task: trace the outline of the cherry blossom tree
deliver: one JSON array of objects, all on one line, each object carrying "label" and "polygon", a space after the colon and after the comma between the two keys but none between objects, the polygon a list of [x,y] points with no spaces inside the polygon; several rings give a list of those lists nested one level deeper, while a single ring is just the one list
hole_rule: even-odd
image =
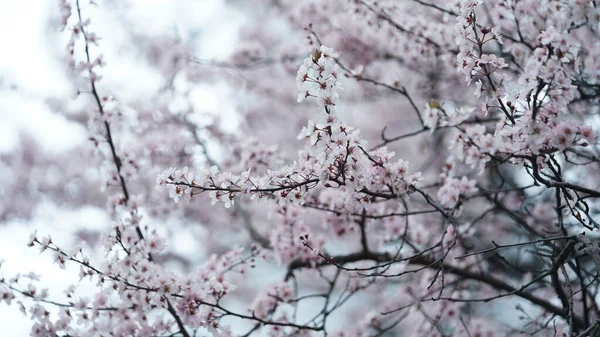
[{"label": "cherry blossom tree", "polygon": [[[158,37],[132,31],[140,59],[154,69],[164,83],[154,96],[125,100],[102,80],[112,61],[103,58],[103,43],[113,37],[96,35],[91,14],[112,1],[60,0],[55,21],[67,39],[63,63],[76,88],[76,96],[54,104],[59,112],[71,98],[82,102],[71,118],[86,128],[90,143],[60,155],[48,155],[24,138],[15,151],[1,157],[3,192],[1,218],[28,218],[34,205],[47,197],[70,207],[103,206],[113,220],[100,232],[76,229],[82,245],[64,246],[50,233],[34,232],[27,243],[50,257],[59,267],[78,266],[77,280],[55,299],[33,268],[16,275],[0,274],[0,301],[32,318],[31,336],[582,336],[600,336],[600,242],[597,235],[600,188],[600,154],[596,136],[600,98],[600,3],[593,0],[546,0],[374,1],[370,0],[229,2],[245,17],[230,58],[210,61],[197,56],[191,43],[170,32]],[[236,93],[231,98],[236,107],[233,117],[193,103],[194,87],[224,83]],[[192,237],[207,258],[177,253],[176,233]],[[48,179],[42,168],[53,165],[56,178]],[[256,282],[266,275],[277,275],[274,283]]]}]

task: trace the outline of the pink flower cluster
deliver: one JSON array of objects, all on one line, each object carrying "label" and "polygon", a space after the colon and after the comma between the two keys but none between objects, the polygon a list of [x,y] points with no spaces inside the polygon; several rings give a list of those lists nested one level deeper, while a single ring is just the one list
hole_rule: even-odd
[{"label": "pink flower cluster", "polygon": [[469,196],[477,191],[476,182],[475,180],[471,180],[464,176],[460,179],[453,177],[449,177],[445,178],[442,187],[438,191],[437,196],[443,206],[448,208],[452,208],[456,207],[462,197]]}]

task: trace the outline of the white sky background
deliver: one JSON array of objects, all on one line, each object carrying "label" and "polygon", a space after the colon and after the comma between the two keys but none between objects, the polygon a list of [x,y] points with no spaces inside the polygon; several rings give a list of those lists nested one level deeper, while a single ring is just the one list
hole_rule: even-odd
[{"label": "white sky background", "polygon": [[[12,151],[18,143],[21,132],[29,135],[48,151],[64,151],[86,141],[86,132],[84,128],[51,111],[46,102],[54,97],[63,99],[73,96],[74,88],[64,73],[65,66],[62,59],[69,33],[60,31],[47,23],[50,15],[58,15],[58,0],[0,0],[0,154]],[[105,228],[111,221],[103,210],[90,208],[67,211],[48,202],[37,206],[31,221],[12,221],[0,224],[0,260],[4,260],[1,273],[8,278],[19,272],[33,271],[43,276],[41,284],[50,288],[50,293],[61,293],[65,286],[77,280],[78,268],[68,268],[64,272],[51,262],[51,254],[39,254],[39,250],[25,247],[29,236],[36,228],[40,237],[51,233],[54,241],[68,246],[73,229],[77,227]],[[115,0],[116,4],[129,6],[127,13],[150,36],[176,30],[185,37],[186,32],[196,31],[201,34],[197,48],[197,57],[208,59],[222,58],[231,51],[242,16],[226,6],[223,0],[186,1],[182,0]],[[102,15],[101,8],[83,12],[84,16],[92,15],[91,27],[102,39],[99,43],[107,65],[104,69],[103,78],[124,99],[154,92],[162,83],[157,74],[137,60],[133,54],[122,53],[127,42],[122,26],[115,15]],[[18,311],[18,307],[0,304],[0,324],[3,336],[10,337],[28,336],[32,322]],[[207,109],[222,107],[225,94],[222,88],[203,86],[196,92]],[[72,100],[68,108],[76,108],[80,103]],[[101,6],[104,0],[98,0]]]}]

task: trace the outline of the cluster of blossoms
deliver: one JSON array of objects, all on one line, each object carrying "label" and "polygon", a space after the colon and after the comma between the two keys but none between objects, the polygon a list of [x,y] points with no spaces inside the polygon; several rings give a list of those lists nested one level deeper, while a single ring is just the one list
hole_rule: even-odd
[{"label": "cluster of blossoms", "polygon": [[67,26],[68,20],[71,15],[71,10],[72,8],[70,3],[66,0],[60,0],[59,5],[59,9],[61,16],[61,24],[60,22],[61,29],[63,29]]},{"label": "cluster of blossoms", "polygon": [[[88,20],[77,22],[71,29],[71,35],[67,45],[68,59],[69,67],[76,72],[83,73],[87,72],[87,79],[92,83],[96,83],[103,78],[97,73],[99,68],[103,67],[105,65],[102,54],[98,56],[93,61],[87,53],[83,60],[77,59],[78,56],[75,52],[78,42],[86,44],[96,44],[100,38],[93,32],[89,30],[90,20]],[[63,13],[63,21],[68,21],[70,14],[70,5],[65,5],[61,5],[61,10]],[[78,89],[77,94],[82,93]]]},{"label": "cluster of blossoms", "polygon": [[[530,56],[524,59],[524,70],[517,81],[512,81],[506,72],[498,75],[497,70],[508,65],[493,54],[481,54],[482,46],[493,39],[502,45],[501,37],[492,30],[479,26],[476,22],[475,8],[483,1],[466,1],[462,5],[455,36],[460,49],[458,70],[464,72],[468,82],[477,77],[476,97],[487,91],[483,107],[485,113],[496,110],[503,112],[493,134],[489,134],[483,125],[469,126],[457,133],[453,143],[457,146],[457,157],[470,165],[482,168],[494,155],[513,156],[542,156],[557,151],[562,151],[580,146],[585,147],[596,142],[595,135],[591,127],[568,120],[569,106],[576,96],[577,87],[572,83],[574,79],[581,78],[578,51],[580,47],[570,34],[567,26],[562,31],[552,26],[540,32],[537,38],[539,45],[531,48]],[[425,117],[429,124],[434,123],[437,112],[432,114],[432,109],[426,109]],[[519,44],[515,43],[508,47],[517,51]],[[516,162],[523,162],[517,158]]]},{"label": "cluster of blossoms", "polygon": [[299,204],[303,203],[304,191],[319,180],[306,179],[300,174],[294,171],[292,167],[285,167],[277,171],[269,170],[261,177],[250,177],[250,170],[238,175],[228,172],[219,172],[218,167],[214,166],[204,170],[199,174],[195,175],[186,167],[182,169],[171,168],[158,175],[156,181],[157,189],[161,190],[166,186],[169,191],[169,196],[177,202],[182,196],[186,196],[188,200],[198,193],[208,191],[213,204],[222,201],[227,209],[235,204],[235,197],[248,195],[252,199],[257,197],[272,196],[277,197],[282,206],[288,202]]},{"label": "cluster of blossoms", "polygon": [[265,319],[272,315],[276,315],[276,311],[281,303],[289,303],[294,299],[295,295],[293,290],[287,282],[281,282],[276,284],[271,285],[262,291],[255,299],[251,307],[252,314],[261,319]]},{"label": "cluster of blossoms", "polygon": [[437,196],[443,206],[449,208],[454,208],[459,202],[461,197],[468,196],[478,191],[475,180],[471,180],[464,176],[460,179],[453,177],[448,177],[444,180],[443,184],[438,191]]},{"label": "cluster of blossoms", "polygon": [[422,112],[423,121],[423,125],[428,128],[433,132],[436,128],[450,126],[459,125],[470,118],[475,109],[472,107],[463,107],[457,108],[455,107],[445,108],[436,101],[432,101],[426,104]]},{"label": "cluster of blossoms", "polygon": [[[36,300],[38,304],[28,309],[21,304],[23,311],[29,313],[36,322],[32,330],[34,336],[45,336],[63,333],[79,335],[93,335],[99,331],[108,331],[114,336],[121,336],[155,334],[170,330],[172,322],[162,319],[151,319],[145,315],[148,310],[162,308],[171,311],[188,326],[192,328],[203,327],[214,330],[220,328],[219,319],[224,310],[217,304],[221,298],[236,289],[230,282],[232,274],[240,273],[244,274],[254,257],[261,253],[254,247],[249,255],[244,256],[242,248],[236,248],[219,257],[213,255],[197,271],[186,277],[179,276],[165,269],[150,258],[151,254],[158,254],[164,247],[163,239],[155,232],[147,234],[145,240],[140,240],[132,227],[124,224],[118,231],[122,235],[109,237],[105,241],[107,260],[101,266],[92,264],[89,257],[83,255],[81,249],[76,249],[74,253],[67,253],[52,242],[49,237],[38,239],[34,232],[30,244],[39,246],[43,250],[50,250],[58,256],[56,263],[63,267],[66,262],[78,264],[81,270],[80,279],[86,278],[98,282],[99,288],[93,298],[76,295],[77,286],[72,285],[65,292],[69,298],[73,298],[72,307],[64,304],[55,320],[43,306],[47,300],[47,290],[38,290],[33,282],[40,279],[36,277],[17,277],[7,281],[1,280],[9,289],[0,284],[0,294],[9,294],[11,289]],[[128,253],[125,257],[121,257],[118,251],[119,247]],[[9,302],[14,297],[4,295],[3,299]],[[29,284],[22,284],[21,279],[29,279]]]},{"label": "cluster of blossoms", "polygon": [[[156,190],[162,191],[166,186],[168,189],[170,199],[171,197],[176,203],[184,195],[189,199],[193,198],[193,193],[185,186],[193,184],[203,184],[211,180],[212,182],[212,177],[217,175],[219,171],[217,166],[212,166],[211,168],[205,169],[198,174],[191,172],[187,166],[182,169],[170,168],[157,176],[156,181]],[[233,197],[231,197],[225,207],[230,207],[233,203]],[[219,200],[219,196],[214,193],[215,198],[213,201]],[[228,183],[224,182],[222,183],[226,185]]]},{"label": "cluster of blossoms", "polygon": [[315,52],[304,60],[302,65],[297,72],[296,82],[299,89],[298,102],[302,102],[306,97],[316,97],[320,106],[324,106],[330,109],[335,109],[339,96],[336,90],[343,89],[339,80],[339,67],[336,63],[335,58],[340,56],[332,49],[322,45],[319,50]]},{"label": "cluster of blossoms", "polygon": [[335,236],[343,237],[347,234],[356,231],[357,227],[355,219],[355,214],[360,214],[365,209],[372,209],[374,206],[356,203],[356,199],[354,195],[346,192],[346,187],[342,187],[339,189],[332,189],[326,190],[319,194],[319,196],[315,206],[330,211],[326,216],[324,220],[328,230],[332,232]]},{"label": "cluster of blossoms", "polygon": [[264,144],[260,144],[257,139],[250,139],[241,145],[240,154],[240,160],[239,167],[243,170],[250,170],[253,172],[258,172],[263,171],[280,163],[281,159],[279,157],[278,152],[279,150],[277,145],[268,146]]},{"label": "cluster of blossoms", "polygon": [[269,241],[274,253],[276,261],[282,264],[288,264],[297,261],[313,264],[319,260],[318,254],[323,248],[326,242],[324,236],[314,233],[313,229],[302,219],[307,212],[299,206],[289,205],[281,209],[278,209],[275,218],[278,221],[276,227],[272,230]]},{"label": "cluster of blossoms", "polygon": [[[465,1],[461,3],[460,14],[457,18],[458,22],[455,27],[455,42],[459,49],[459,52],[456,57],[458,70],[465,75],[465,79],[469,84],[476,77],[488,77],[498,69],[509,67],[504,59],[494,54],[484,54],[481,47],[493,40],[503,45],[503,40],[494,28],[481,27],[476,24],[476,17],[474,11],[475,7],[480,5],[484,2],[480,0],[478,1]],[[478,91],[481,92],[481,82],[478,80]],[[475,50],[476,45],[479,49]]]},{"label": "cluster of blossoms", "polygon": [[[403,195],[418,183],[421,178],[420,171],[409,175],[407,162],[402,159],[391,161],[395,154],[382,146],[369,154],[366,149],[367,143],[360,136],[359,131],[339,121],[335,113],[335,103],[325,100],[326,120],[322,123],[316,123],[311,120],[300,132],[298,139],[307,139],[307,146],[296,162],[277,170],[268,170],[263,176],[253,177],[249,170],[239,175],[228,172],[222,172],[217,175],[218,170],[214,167],[195,176],[186,168],[182,170],[172,168],[158,175],[156,182],[159,189],[169,185],[169,195],[177,201],[183,195],[192,196],[197,193],[208,191],[214,203],[221,201],[228,207],[232,206],[236,197],[249,196],[253,198],[274,197],[281,206],[290,203],[300,205],[304,204],[307,191],[320,185],[328,185],[347,186],[349,192],[359,192],[368,195],[377,192],[389,193],[392,197]],[[306,59],[299,72],[304,72],[310,61],[318,69],[336,69],[330,55],[334,53],[330,48],[321,47],[317,59],[313,56]],[[339,87],[335,72],[331,72],[324,78],[336,80],[330,85],[325,85],[315,97],[339,97],[336,91]],[[299,82],[299,89],[302,93],[306,86]],[[311,77],[302,76],[308,78],[304,83],[315,83],[307,80]],[[325,70],[319,70],[321,74],[325,74]],[[316,76],[322,79],[324,75]]]},{"label": "cluster of blossoms", "polygon": [[551,152],[555,150],[562,151],[569,148],[573,148],[578,146],[585,147],[596,142],[595,135],[590,126],[582,125],[578,125],[571,121],[559,121],[555,120],[551,123],[547,124],[532,121],[528,112],[523,118],[519,119],[515,128],[501,130],[498,134],[504,139],[512,139],[513,141],[507,144],[503,151],[509,153],[537,154]]},{"label": "cluster of blossoms", "polygon": [[[596,135],[590,126],[578,125],[570,121],[554,121],[549,125],[539,122],[532,121],[530,111],[518,119],[513,127],[506,127],[493,134],[487,133],[484,125],[475,125],[467,126],[462,130],[454,133],[451,144],[455,151],[456,158],[473,167],[484,169],[486,163],[496,156],[510,156],[515,154],[528,156],[535,155],[545,158],[545,154],[557,151],[562,151],[576,147],[586,147],[590,144],[596,143]],[[515,162],[522,162],[520,159]]]},{"label": "cluster of blossoms", "polygon": [[456,131],[450,143],[450,147],[454,149],[454,153],[457,159],[469,165],[473,168],[478,167],[482,169],[489,158],[485,149],[490,153],[495,152],[500,143],[497,138],[486,133],[486,129],[484,125],[470,125],[461,130]]}]

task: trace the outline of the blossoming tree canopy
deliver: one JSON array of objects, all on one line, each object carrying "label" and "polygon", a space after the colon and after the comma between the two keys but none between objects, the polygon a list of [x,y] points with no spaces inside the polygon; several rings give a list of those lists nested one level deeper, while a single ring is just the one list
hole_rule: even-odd
[{"label": "blossoming tree canopy", "polygon": [[[20,148],[0,157],[4,169],[1,219],[30,218],[36,204],[48,199],[71,208],[102,207],[112,220],[100,230],[75,229],[80,245],[65,245],[50,233],[33,232],[26,245],[39,249],[60,267],[75,266],[80,272],[60,291],[46,288],[43,277],[27,266],[18,274],[6,273],[0,265],[0,302],[31,318],[31,336],[596,336],[600,335],[600,244],[598,214],[600,203],[600,154],[596,136],[600,100],[600,2],[585,0],[550,0],[372,1],[368,0],[231,2],[228,6],[242,17],[238,39],[226,60],[203,60],[192,39],[171,31],[158,37],[131,27],[136,55],[161,78],[161,85],[151,97],[123,98],[103,78],[112,64],[101,53],[114,37],[96,35],[94,15],[109,1],[59,0],[55,28],[68,38],[63,64],[81,101],[74,119],[88,130],[89,143],[59,155],[43,153],[34,142],[21,142]],[[209,111],[194,99],[195,87],[224,85],[232,90],[237,126],[232,129],[221,111]],[[58,188],[37,172],[48,164],[56,167],[55,180],[72,183],[71,188]],[[137,85],[134,73],[125,85]]]}]

